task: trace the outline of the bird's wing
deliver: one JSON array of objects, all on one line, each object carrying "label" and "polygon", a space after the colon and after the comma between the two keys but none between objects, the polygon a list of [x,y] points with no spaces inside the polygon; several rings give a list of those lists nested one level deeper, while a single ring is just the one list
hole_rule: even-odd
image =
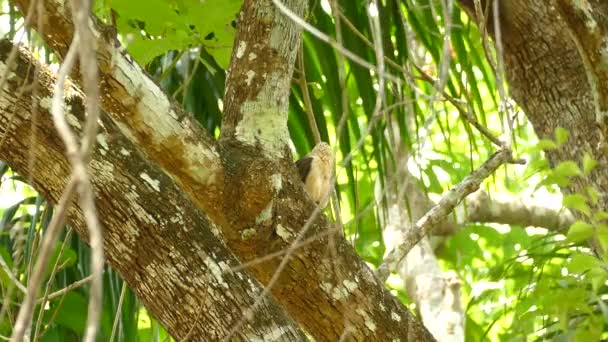
[{"label": "bird's wing", "polygon": [[306,180],[306,178],[310,171],[313,159],[312,157],[303,157],[303,158],[296,161],[296,166],[298,170],[301,179],[304,183]]}]

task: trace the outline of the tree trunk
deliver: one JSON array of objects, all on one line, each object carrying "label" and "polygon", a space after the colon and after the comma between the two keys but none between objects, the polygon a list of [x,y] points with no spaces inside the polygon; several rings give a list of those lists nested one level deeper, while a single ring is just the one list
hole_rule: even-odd
[{"label": "tree trunk", "polygon": [[[318,340],[335,340],[343,336],[359,340],[433,340],[427,331],[382,284],[343,238],[335,237],[336,258],[327,252],[331,225],[323,215],[307,224],[316,206],[304,194],[287,146],[287,101],[295,53],[300,41],[300,29],[268,1],[245,0],[240,18],[225,99],[226,107],[221,144],[217,143],[163,94],[138,67],[121,54],[109,29],[95,23],[102,90],[102,107],[128,142],[162,169],[142,175],[136,171],[121,183],[129,185],[132,177],[156,191],[151,197],[157,197],[175,182],[205,215],[211,231],[217,227],[217,233],[242,262],[287,250],[306,226],[312,226],[303,238],[320,237],[293,252],[270,290],[283,309]],[[105,229],[118,235],[106,234],[105,245],[123,241],[134,241],[126,247],[135,261],[128,269],[117,268],[131,286],[139,286],[147,290],[137,292],[146,305],[157,306],[156,317],[168,327],[190,322],[200,329],[220,325],[218,336],[230,329],[241,312],[255,319],[239,328],[244,337],[251,328],[257,333],[268,315],[273,316],[272,300],[259,304],[239,302],[239,310],[222,308],[233,315],[217,315],[211,324],[194,319],[198,311],[191,298],[209,298],[204,282],[179,281],[195,270],[214,278],[233,262],[220,264],[219,259],[181,255],[201,250],[214,250],[205,239],[191,237],[201,232],[183,228],[179,217],[174,216],[180,203],[169,202],[177,208],[164,211],[165,216],[152,220],[158,229],[141,234],[154,241],[154,247],[144,248],[114,221],[117,227]],[[72,39],[73,28],[69,11],[61,1],[44,0],[43,39],[60,56],[64,56]],[[269,284],[282,260],[273,259],[252,265],[248,270],[263,284]],[[127,273],[154,272],[145,258],[151,254],[168,264],[165,275],[134,279]],[[178,282],[189,295],[190,307],[184,308],[174,304],[171,289],[165,282]],[[233,290],[232,277],[225,276],[217,289],[230,298]],[[285,324],[288,337],[300,337],[283,314],[277,313],[277,324]],[[291,0],[285,4],[301,16],[305,13],[307,1]],[[38,186],[52,182],[53,172],[41,173],[32,172]],[[126,250],[108,249],[109,261],[114,264]],[[120,151],[119,145],[111,139],[105,141],[107,151]],[[107,172],[112,168],[127,172],[113,161],[97,172]],[[27,0],[17,0],[18,6],[26,12],[31,2]],[[123,202],[122,212],[134,211],[129,202]],[[8,153],[5,158],[11,165],[19,162]],[[176,310],[190,319],[176,320]],[[98,202],[115,200],[111,197],[98,196]],[[251,290],[249,299],[259,297],[259,292]],[[166,223],[175,223],[174,230],[163,228]],[[147,286],[146,281],[157,281],[157,286]],[[136,196],[128,192],[115,196]],[[205,262],[216,262],[204,269]],[[15,169],[24,172],[29,171],[20,166]],[[112,210],[102,214],[112,216]],[[251,63],[258,58],[264,62]],[[225,305],[220,300],[215,305]]]},{"label": "tree trunk", "polygon": [[[524,110],[539,138],[553,139],[555,128],[562,127],[569,131],[569,140],[560,148],[546,152],[550,162],[554,166],[563,161],[572,160],[580,164],[586,152],[599,163],[589,176],[572,178],[572,185],[564,188],[565,192],[586,194],[588,187],[593,187],[601,194],[608,193],[608,167],[606,118],[608,98],[606,89],[608,54],[607,45],[598,46],[593,37],[606,37],[608,33],[608,4],[602,0],[592,0],[584,2],[555,0],[547,1],[508,0],[499,2],[500,28],[504,50],[504,64],[511,95]],[[608,196],[602,195],[592,207],[604,211],[608,204]],[[492,15],[493,2],[482,1],[482,7],[490,9],[489,29],[493,27],[494,19]],[[460,1],[474,18],[475,14],[472,0]]]}]

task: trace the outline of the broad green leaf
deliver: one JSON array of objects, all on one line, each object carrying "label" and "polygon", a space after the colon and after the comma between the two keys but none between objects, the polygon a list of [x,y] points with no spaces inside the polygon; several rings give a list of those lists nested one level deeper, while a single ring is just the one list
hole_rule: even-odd
[{"label": "broad green leaf", "polygon": [[598,202],[601,194],[600,193],[596,188],[592,186],[589,186],[585,188],[590,201],[592,205],[597,205]]},{"label": "broad green leaf", "polygon": [[[605,283],[607,279],[608,281],[608,275],[606,272],[606,270],[600,267],[592,267],[594,268],[590,268],[589,272],[587,273],[587,277],[588,277],[592,285],[594,292],[597,292]],[[597,260],[598,259],[592,256],[593,258]]]},{"label": "broad green leaf", "polygon": [[593,268],[599,267],[601,266],[599,260],[595,257],[589,254],[575,253],[572,258],[568,264],[567,268],[570,273],[582,274],[588,271]]},{"label": "broad green leaf", "polygon": [[537,146],[539,148],[546,151],[554,150],[554,149],[558,148],[558,146],[553,140],[545,139],[540,139]]},{"label": "broad green leaf", "polygon": [[[123,33],[129,33],[128,52],[141,64],[146,66],[153,58],[172,50],[182,50],[197,46],[202,46],[212,55],[222,68],[227,69],[233,42],[236,31],[233,25],[243,0],[178,0],[174,1],[160,0],[135,0],[123,1],[117,0],[108,5],[118,14],[118,28]],[[137,22],[143,23],[143,27],[139,27]],[[142,29],[147,34],[142,36]]]},{"label": "broad green leaf", "polygon": [[564,196],[563,201],[563,205],[567,208],[575,210],[580,212],[588,216],[591,214],[591,208],[587,205],[585,196],[578,194],[570,194]]},{"label": "broad green leaf", "polygon": [[77,260],[77,255],[75,251],[69,247],[64,247],[60,259],[58,254],[60,253],[62,244],[58,243],[55,248],[52,255],[49,259],[48,264],[45,275],[47,278],[51,274],[56,261],[58,266],[58,271],[74,265]]},{"label": "broad green leaf", "polygon": [[598,211],[594,213],[593,218],[594,221],[599,221],[608,220],[608,212],[604,211]]},{"label": "broad green leaf", "polygon": [[77,334],[82,335],[86,326],[87,312],[87,299],[81,294],[79,292],[71,291],[64,296],[62,300],[58,298],[51,301],[50,309],[45,311],[44,315],[44,319],[48,321],[55,310],[59,310],[59,312],[55,317],[55,323],[70,329]]},{"label": "broad green leaf", "polygon": [[195,42],[186,34],[183,31],[179,31],[167,36],[167,38],[153,39],[155,40],[137,38],[130,43],[127,47],[129,53],[140,65],[144,66],[151,62],[156,57],[172,50],[181,50],[186,48]]},{"label": "broad green leaf", "polygon": [[554,174],[560,177],[572,177],[581,175],[581,171],[577,164],[575,162],[571,161],[565,161],[558,164],[553,171]]},{"label": "broad green leaf", "polygon": [[[13,261],[10,253],[4,246],[0,246],[0,256],[4,261],[7,265],[9,269],[13,269]],[[3,288],[4,287],[14,286],[13,285],[9,285],[13,283],[13,282],[9,277],[3,268],[0,268],[0,276],[1,274],[0,280],[2,284]]]},{"label": "broad green leaf", "polygon": [[591,172],[597,165],[597,161],[591,157],[589,153],[585,153],[583,159],[583,169],[585,174],[587,174]]},{"label": "broad green leaf", "polygon": [[588,223],[581,221],[577,221],[571,225],[567,234],[567,238],[571,241],[577,243],[585,240],[589,238],[594,235],[594,229],[592,225]]},{"label": "broad green leaf", "polygon": [[[608,225],[604,223],[597,223],[596,226],[597,228],[596,237],[604,251],[608,250]],[[608,254],[604,253],[604,259],[605,261],[607,257],[608,259]]]},{"label": "broad green leaf", "polygon": [[108,5],[118,13],[120,19],[126,21],[135,19],[145,23],[145,29],[151,36],[159,36],[163,35],[168,27],[174,27],[183,26],[186,24],[183,17],[179,15],[169,1],[161,0],[131,0],[127,1],[121,0],[114,0]]}]

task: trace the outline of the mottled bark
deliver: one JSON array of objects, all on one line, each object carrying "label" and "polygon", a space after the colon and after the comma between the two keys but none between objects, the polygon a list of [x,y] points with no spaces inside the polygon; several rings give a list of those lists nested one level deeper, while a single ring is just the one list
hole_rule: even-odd
[{"label": "mottled bark", "polygon": [[[120,133],[116,125],[104,114],[90,166],[100,222],[104,229],[104,246],[109,263],[118,271],[148,309],[168,330],[173,337],[180,339],[186,337],[192,328],[190,340],[217,340],[227,335],[232,325],[241,319],[243,308],[252,305],[262,291],[259,283],[244,272],[225,272],[240,263],[222,242],[217,229],[200,210],[196,208],[170,178],[146,160],[135,146]],[[32,180],[34,187],[53,203],[60,197],[71,171],[70,162],[65,158],[64,146],[53,125],[49,111],[55,78],[49,69],[42,65],[37,80],[38,94],[35,99],[31,93],[35,60],[27,50],[20,49],[14,68],[0,92],[0,138],[6,138],[0,149],[0,159],[5,160],[15,171]],[[267,299],[250,324],[243,327],[237,336],[247,340],[272,336],[293,340],[306,339],[295,324],[272,299]],[[79,130],[84,118],[83,94],[71,84],[66,90],[67,105],[66,114],[73,129]],[[77,204],[70,209],[69,218],[79,235],[86,239],[87,231],[80,209]],[[9,41],[1,41],[0,46],[0,65],[5,71],[7,54],[13,46]],[[30,136],[34,105],[37,109],[36,144],[32,146]],[[30,170],[27,164],[31,153],[35,159],[34,169]],[[22,93],[24,84],[28,89]]]},{"label": "mottled bark", "polygon": [[[287,98],[294,58],[300,39],[300,30],[275,9],[268,0],[260,1],[246,0],[240,18],[240,26],[233,52],[232,64],[227,86],[226,112],[220,148],[197,128],[188,114],[172,116],[171,109],[179,113],[175,106],[157,110],[153,103],[169,103],[153,84],[118,52],[114,40],[97,24],[100,67],[104,90],[102,106],[117,124],[121,132],[177,182],[182,189],[215,224],[230,248],[243,262],[287,249],[310,217],[315,206],[305,195],[287,148]],[[433,340],[429,333],[379,281],[346,241],[336,237],[336,259],[328,251],[328,239],[326,235],[298,250],[291,258],[272,289],[272,294],[294,319],[319,340],[335,340],[344,334],[358,340]],[[64,55],[73,33],[69,14],[59,1],[45,0],[47,24],[44,28],[44,39],[60,56]],[[275,259],[248,268],[261,283],[268,283],[281,260]],[[329,230],[331,226],[325,217],[319,217],[306,236],[311,237]],[[292,0],[287,5],[302,14],[307,2]],[[155,133],[155,126],[166,124],[176,129],[160,134]],[[200,263],[193,261],[182,272],[200,267]],[[21,9],[27,9],[30,1],[18,0]],[[164,99],[152,99],[152,94]],[[186,234],[181,239],[191,239]]]},{"label": "mottled bark", "polygon": [[[259,151],[269,156],[285,157],[290,158],[288,146],[289,136],[287,122],[290,88],[295,59],[301,39],[301,28],[296,25],[269,0],[256,1],[252,0],[244,0],[235,44],[226,84],[225,103],[225,111],[222,123],[222,140],[234,140],[246,145],[255,146]],[[288,0],[284,4],[299,16],[303,17],[308,6],[308,0]]]},{"label": "mottled bark", "polygon": [[[171,174],[179,186],[199,195],[197,203],[215,223],[222,222],[222,214],[216,204],[221,193],[223,171],[216,143],[213,139],[196,121],[193,116],[184,112],[180,105],[165,95],[162,91],[133,60],[124,54],[115,36],[115,29],[103,25],[93,18],[91,19],[98,24],[92,25],[93,33],[97,38],[97,54],[99,71],[101,102],[103,109],[118,125],[121,132],[130,140],[141,147],[141,151],[164,168],[171,170]],[[41,0],[44,8],[41,31],[46,44],[63,59],[73,38],[74,29],[69,2],[65,1]],[[32,0],[15,0],[25,17]],[[31,23],[38,23],[37,12],[35,12]],[[80,83],[80,78],[76,76],[76,81]],[[72,75],[80,75],[77,71]]]}]

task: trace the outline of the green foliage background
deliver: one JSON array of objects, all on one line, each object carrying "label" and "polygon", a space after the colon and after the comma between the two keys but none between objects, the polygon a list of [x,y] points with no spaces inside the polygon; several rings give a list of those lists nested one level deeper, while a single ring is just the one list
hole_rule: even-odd
[{"label": "green foliage background", "polygon": [[[402,78],[403,83],[386,82],[382,115],[373,116],[379,82],[376,72],[345,59],[334,48],[305,32],[292,88],[289,125],[295,155],[303,155],[314,146],[313,133],[307,114],[305,83],[321,138],[337,147],[338,177],[337,191],[346,232],[361,256],[373,267],[381,262],[385,249],[382,238],[382,218],[388,214],[385,200],[375,192],[386,185],[386,175],[397,167],[396,147],[409,151],[420,186],[433,197],[453,187],[496,150],[455,108],[456,102],[499,137],[503,123],[494,69],[487,63],[480,32],[457,6],[449,14],[438,0],[389,0],[381,2],[378,15],[382,35],[377,39],[385,54],[386,73]],[[599,195],[590,188],[586,193],[565,196],[564,206],[582,213],[588,219],[577,222],[566,237],[543,229],[471,223],[436,249],[443,270],[454,270],[462,278],[467,341],[493,340],[562,339],[596,340],[607,337],[608,310],[602,299],[606,294],[606,259],[593,257],[583,242],[592,235],[604,241],[603,213],[592,213],[587,206]],[[108,24],[115,25],[120,39],[130,55],[151,74],[167,93],[178,101],[210,132],[219,137],[226,74],[241,0],[105,0],[96,2],[96,14]],[[527,167],[506,166],[484,185],[486,190],[520,196],[544,196],[559,201],[555,185],[567,185],[572,177],[584,177],[595,165],[588,156],[549,169],[542,149],[558,148],[567,141],[568,132],[557,130],[554,140],[538,141],[522,113],[516,117],[514,135],[516,155],[528,159]],[[37,245],[52,215],[52,206],[26,185],[27,181],[12,172],[5,164],[0,164],[2,206],[0,210],[0,256],[25,284]],[[339,39],[344,47],[373,65],[378,64],[372,42],[373,36],[367,1],[339,1],[340,16],[332,15],[328,2],[312,1],[307,21],[334,39]],[[33,330],[39,322],[42,341],[68,341],[81,339],[86,319],[87,285],[51,300],[45,309],[37,308]],[[117,341],[159,341],[167,338],[164,329],[146,312],[129,289],[124,292]],[[88,276],[89,248],[69,232],[50,263],[50,270],[57,260],[59,269],[52,277],[51,293]],[[105,296],[101,340],[109,340],[124,282],[109,266],[105,275]],[[22,295],[1,270],[3,306],[0,318],[0,335],[8,336]],[[3,0],[5,32],[10,38],[22,30],[23,19]],[[27,41],[48,63],[57,63],[33,32]],[[405,304],[412,305],[400,281],[392,278],[388,283]],[[445,86],[438,91],[436,79],[445,71]],[[344,129],[338,129],[344,114]]]}]

